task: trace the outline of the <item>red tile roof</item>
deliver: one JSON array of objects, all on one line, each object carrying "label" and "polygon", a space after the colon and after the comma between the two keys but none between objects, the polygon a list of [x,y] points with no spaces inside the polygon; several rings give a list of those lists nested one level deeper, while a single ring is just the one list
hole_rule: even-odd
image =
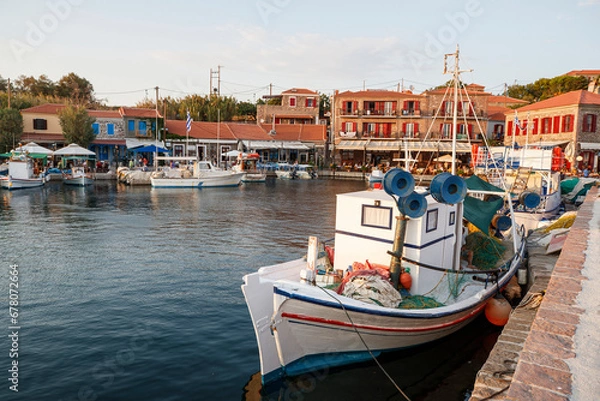
[{"label": "red tile roof", "polygon": [[318,95],[318,92],[303,88],[292,88],[282,92],[282,94],[287,94],[294,95],[292,94],[311,95]]},{"label": "red tile roof", "polygon": [[576,90],[538,102],[522,107],[518,109],[519,112],[524,111],[536,110],[552,108],[585,104],[600,105],[600,95],[584,90]]},{"label": "red tile roof", "polygon": [[490,105],[487,107],[488,120],[499,121],[504,121],[505,119],[505,113],[513,110],[510,109],[510,108],[502,106]]},{"label": "red tile roof", "polygon": [[58,134],[38,133],[24,132],[22,136],[20,141],[24,143],[27,142],[35,142],[39,144],[49,144],[58,142],[62,143],[66,140],[62,134]]},{"label": "red tile roof", "polygon": [[569,72],[564,75],[571,76],[600,76],[600,70],[573,70]]},{"label": "red tile roof", "polygon": [[488,97],[488,103],[491,104],[527,104],[528,102],[524,100],[520,99],[513,98],[508,96],[500,95],[491,95],[489,96]]},{"label": "red tile roof", "polygon": [[315,116],[307,114],[275,114],[276,119],[277,118],[296,119],[308,119],[313,120]]},{"label": "red tile roof", "polygon": [[[471,84],[466,86],[467,94],[472,95],[484,95],[491,96],[491,93],[486,92],[478,88],[482,85]],[[442,88],[429,90],[424,92],[423,94],[442,94],[446,93],[447,87]],[[454,94],[454,88],[452,87],[448,90],[448,94]],[[464,89],[459,88],[459,93],[463,92],[464,94]],[[471,87],[474,85],[477,87],[475,88]]]},{"label": "red tile roof", "polygon": [[28,113],[49,114],[57,114],[67,106],[64,104],[48,103],[46,104],[40,105],[21,110],[21,113]]},{"label": "red tile roof", "polygon": [[[276,140],[285,141],[322,142],[326,139],[326,126],[322,125],[296,124],[275,124]],[[255,140],[266,141],[275,139],[267,133],[272,129],[272,124],[265,124],[261,125],[226,122],[220,125],[219,138],[223,140]],[[217,123],[211,122],[193,122],[191,130],[189,134],[190,138],[205,139],[217,139]],[[182,137],[186,137],[186,122],[183,120],[167,120],[166,125],[170,133],[178,135]]]},{"label": "red tile roof", "polygon": [[139,118],[156,118],[157,114],[159,119],[163,117],[155,109],[139,108],[122,107],[118,110],[124,118],[128,117]]}]

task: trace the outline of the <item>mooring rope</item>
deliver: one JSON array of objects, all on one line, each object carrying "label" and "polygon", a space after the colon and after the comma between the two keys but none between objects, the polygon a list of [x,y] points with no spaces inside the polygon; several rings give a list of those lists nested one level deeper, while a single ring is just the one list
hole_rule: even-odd
[{"label": "mooring rope", "polygon": [[323,291],[330,297],[340,304],[342,309],[345,313],[352,327],[356,333],[371,357],[375,362],[379,368],[402,396],[408,401],[411,401],[409,397],[405,394],[399,386],[394,380],[387,372],[374,355],[369,347],[356,327],[353,321],[345,307],[343,303],[339,299],[335,297],[331,294],[325,289],[319,286],[316,286]]}]

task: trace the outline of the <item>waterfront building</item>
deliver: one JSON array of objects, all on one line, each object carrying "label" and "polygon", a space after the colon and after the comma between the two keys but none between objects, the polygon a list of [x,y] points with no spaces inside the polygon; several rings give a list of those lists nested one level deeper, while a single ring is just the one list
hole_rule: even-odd
[{"label": "waterfront building", "polygon": [[309,89],[299,88],[292,88],[277,95],[271,95],[263,96],[267,103],[257,105],[257,122],[261,124],[298,124],[319,124],[319,94],[315,91]]},{"label": "waterfront building", "polygon": [[600,95],[586,90],[576,90],[516,109],[519,125],[515,124],[515,111],[510,111],[505,113],[506,132],[504,144],[509,145],[514,143],[520,146],[537,144],[541,146],[561,146],[564,150],[569,166],[582,170],[588,165],[594,172],[598,172],[598,153],[600,149],[600,131],[598,124],[600,113]]}]

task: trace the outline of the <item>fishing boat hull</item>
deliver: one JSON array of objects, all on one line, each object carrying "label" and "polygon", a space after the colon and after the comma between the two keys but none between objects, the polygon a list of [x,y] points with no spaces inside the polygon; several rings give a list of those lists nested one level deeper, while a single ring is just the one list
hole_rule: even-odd
[{"label": "fishing boat hull", "polygon": [[262,268],[257,272],[245,276],[242,291],[248,306],[258,344],[263,384],[274,381],[286,376],[294,376],[313,370],[345,365],[367,360],[374,354],[421,345],[447,336],[466,326],[484,310],[488,299],[495,295],[500,287],[504,287],[515,273],[522,259],[525,248],[523,241],[519,250],[511,262],[508,271],[498,282],[497,286],[474,281],[471,285],[480,287],[472,295],[455,304],[437,308],[412,310],[381,307],[342,296],[333,291],[297,279],[306,267],[306,260],[302,259]]},{"label": "fishing boat hull", "polygon": [[222,174],[217,174],[219,173],[204,175],[201,174],[198,178],[200,188],[223,187],[232,187],[239,186],[245,173],[235,173],[225,172]]},{"label": "fishing boat hull", "polygon": [[76,186],[85,186],[92,185],[94,181],[93,177],[85,175],[83,176],[63,176],[63,184],[67,185]]},{"label": "fishing boat hull", "polygon": [[14,190],[32,188],[39,187],[43,186],[45,182],[43,178],[20,179],[16,178],[12,178],[9,176],[0,178],[0,186],[5,189],[10,190]]},{"label": "fishing boat hull", "polygon": [[266,182],[266,173],[245,173],[243,177],[242,178],[242,182],[247,183],[262,183]]},{"label": "fishing boat hull", "polygon": [[200,180],[196,178],[160,178],[150,177],[151,187],[160,188],[199,188],[201,184]]},{"label": "fishing boat hull", "polygon": [[539,207],[533,210],[515,210],[515,221],[517,225],[525,227],[525,231],[534,230],[555,219],[558,217],[562,209],[562,198],[560,188],[559,189],[548,195],[542,197],[542,200]]}]

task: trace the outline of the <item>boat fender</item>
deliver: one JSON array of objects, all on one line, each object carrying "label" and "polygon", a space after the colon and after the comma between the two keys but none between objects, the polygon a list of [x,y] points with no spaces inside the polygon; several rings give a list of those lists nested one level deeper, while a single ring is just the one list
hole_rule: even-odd
[{"label": "boat fender", "polygon": [[408,172],[398,168],[392,168],[384,175],[383,182],[384,191],[390,195],[395,195],[399,197],[405,197],[412,193],[414,189],[415,184],[414,177]]},{"label": "boat fender", "polygon": [[504,326],[508,322],[512,308],[509,302],[500,294],[496,294],[493,298],[489,299],[486,305],[485,310],[485,315],[488,321],[494,325],[499,326]]},{"label": "boat fender", "polygon": [[397,201],[397,205],[400,213],[407,217],[415,219],[419,218],[424,215],[427,210],[427,202],[425,196],[417,192],[413,192],[407,196],[399,198]]},{"label": "boat fender", "polygon": [[463,201],[467,192],[467,185],[463,178],[447,172],[443,172],[435,176],[431,182],[430,189],[432,197],[438,202],[448,204],[455,204]]},{"label": "boat fender", "polygon": [[541,203],[541,199],[540,195],[534,192],[533,192],[526,191],[521,194],[519,198],[519,202],[526,208],[531,209],[535,208]]}]

